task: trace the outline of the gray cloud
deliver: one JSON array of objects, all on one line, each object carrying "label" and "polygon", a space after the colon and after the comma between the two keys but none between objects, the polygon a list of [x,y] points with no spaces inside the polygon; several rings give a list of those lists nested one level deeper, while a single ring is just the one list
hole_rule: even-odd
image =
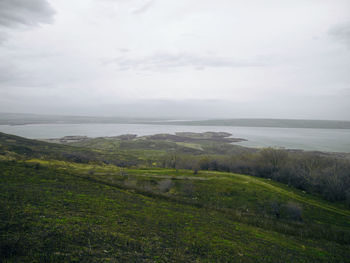
[{"label": "gray cloud", "polygon": [[7,34],[3,32],[2,33],[0,29],[0,45],[4,42],[5,42],[7,38]]},{"label": "gray cloud", "polygon": [[3,51],[0,56],[0,89],[7,89],[9,86],[13,88],[16,87],[27,87],[34,86],[38,87],[43,85],[48,86],[54,81],[48,79],[48,75],[52,76],[56,72],[47,70],[48,66],[38,68],[32,65],[39,65],[43,62],[48,60],[52,60],[58,57],[60,55],[52,51],[39,51],[41,50],[34,51],[30,49],[24,52],[16,52],[10,51],[4,46],[0,46],[0,50],[4,50]]},{"label": "gray cloud", "polygon": [[51,23],[54,11],[50,5],[46,0],[0,0],[0,44],[4,43],[8,37],[6,30],[17,27],[22,26],[37,26],[42,23]]},{"label": "gray cloud", "polygon": [[346,88],[339,90],[339,95],[347,97],[350,97],[350,88]]},{"label": "gray cloud", "polygon": [[332,27],[329,31],[329,33],[331,36],[344,43],[348,46],[350,47],[350,21],[349,21],[345,23],[337,24],[337,25]]},{"label": "gray cloud", "polygon": [[26,78],[24,73],[17,64],[7,57],[5,56],[0,56],[0,90],[5,89],[7,89],[9,86],[12,87],[19,85],[20,83],[24,83],[28,84],[28,80],[31,80],[29,75],[27,78]]},{"label": "gray cloud", "polygon": [[266,65],[265,61],[259,58],[252,60],[241,60],[228,57],[208,56],[202,56],[191,54],[186,53],[174,54],[169,54],[166,53],[162,54],[156,54],[148,57],[138,58],[133,58],[121,57],[111,60],[105,61],[104,63],[105,65],[112,64],[116,64],[119,71],[135,69],[136,70],[154,70],[175,68],[186,67],[191,67],[200,70],[207,68],[226,68],[249,67],[260,67]]},{"label": "gray cloud", "polygon": [[45,0],[0,0],[0,26],[11,27],[21,25],[37,25],[41,23],[48,23],[52,22],[52,17],[54,12],[49,3]]},{"label": "gray cloud", "polygon": [[[257,0],[221,1],[219,5],[214,1],[178,0],[93,0],[89,1],[55,0],[0,0],[0,111],[27,112],[44,112],[74,114],[106,114],[158,115],[218,117],[277,117],[349,119],[350,55],[349,31],[350,25],[349,0],[326,1],[313,0],[305,1],[261,1]],[[53,18],[57,22],[46,26]],[[122,101],[126,106],[118,106]]]}]

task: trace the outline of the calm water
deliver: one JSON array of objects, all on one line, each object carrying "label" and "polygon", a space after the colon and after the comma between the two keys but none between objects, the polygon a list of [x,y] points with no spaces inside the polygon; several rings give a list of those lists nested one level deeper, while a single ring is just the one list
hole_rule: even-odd
[{"label": "calm water", "polygon": [[0,131],[7,133],[34,139],[57,138],[69,135],[85,135],[91,137],[113,136],[130,133],[140,135],[148,135],[160,133],[173,133],[182,131],[191,132],[199,132],[214,131],[229,132],[235,137],[247,139],[249,141],[239,143],[239,145],[257,147],[265,147],[269,146],[280,147],[295,149],[314,150],[338,152],[350,152],[350,130],[344,129],[306,129],[286,128],[244,127],[210,126],[196,126],[154,125],[132,124],[35,124],[31,125],[22,125],[16,126],[0,125]]}]

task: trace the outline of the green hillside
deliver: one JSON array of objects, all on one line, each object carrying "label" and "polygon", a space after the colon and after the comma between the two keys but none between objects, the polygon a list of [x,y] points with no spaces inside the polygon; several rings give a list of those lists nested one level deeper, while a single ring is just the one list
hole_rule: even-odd
[{"label": "green hillside", "polygon": [[[350,240],[350,211],[343,201],[330,202],[319,196],[267,179],[232,173],[215,171],[160,168],[153,164],[147,169],[145,161],[124,168],[105,161],[105,157],[118,159],[117,150],[109,151],[102,149],[76,147],[29,140],[15,136],[0,134],[0,262],[7,262],[349,262]],[[131,158],[143,152],[138,148],[128,157],[127,149],[120,155],[124,158]],[[86,156],[83,161],[76,156]],[[161,151],[167,152],[166,147]]]}]

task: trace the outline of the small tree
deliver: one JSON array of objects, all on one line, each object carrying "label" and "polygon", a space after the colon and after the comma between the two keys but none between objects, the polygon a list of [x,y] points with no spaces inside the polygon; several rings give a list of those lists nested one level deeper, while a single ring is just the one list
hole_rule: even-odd
[{"label": "small tree", "polygon": [[286,161],[288,157],[288,155],[287,151],[281,149],[267,148],[262,150],[261,149],[260,155],[263,162],[271,166],[273,172],[277,171]]},{"label": "small tree", "polygon": [[299,204],[292,202],[288,202],[286,205],[286,213],[287,217],[293,220],[300,221],[302,221],[302,208]]},{"label": "small tree", "polygon": [[165,180],[161,180],[158,184],[158,188],[160,192],[165,193],[169,191],[173,185],[173,183],[171,179],[163,179]]},{"label": "small tree", "polygon": [[273,215],[277,218],[280,218],[281,208],[280,203],[277,201],[273,201],[271,204],[271,211]]}]

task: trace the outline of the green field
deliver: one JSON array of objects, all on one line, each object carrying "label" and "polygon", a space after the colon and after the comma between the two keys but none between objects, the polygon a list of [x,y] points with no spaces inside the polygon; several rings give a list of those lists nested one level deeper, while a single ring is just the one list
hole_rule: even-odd
[{"label": "green field", "polygon": [[[205,170],[196,171],[177,168],[160,168],[156,163],[162,154],[168,154],[170,144],[153,146],[148,142],[136,142],[133,149],[119,141],[116,148],[104,141],[105,147],[92,147],[93,141],[84,142],[84,147],[46,143],[8,135],[0,134],[0,262],[7,262],[350,262],[350,210],[343,201],[328,201],[316,194],[312,194],[272,180],[234,173]],[[178,143],[178,153],[185,147],[196,151],[190,154],[201,156],[201,151],[213,149],[208,141],[192,142]],[[134,165],[120,167],[113,158],[129,160],[135,157],[142,160]]]}]

